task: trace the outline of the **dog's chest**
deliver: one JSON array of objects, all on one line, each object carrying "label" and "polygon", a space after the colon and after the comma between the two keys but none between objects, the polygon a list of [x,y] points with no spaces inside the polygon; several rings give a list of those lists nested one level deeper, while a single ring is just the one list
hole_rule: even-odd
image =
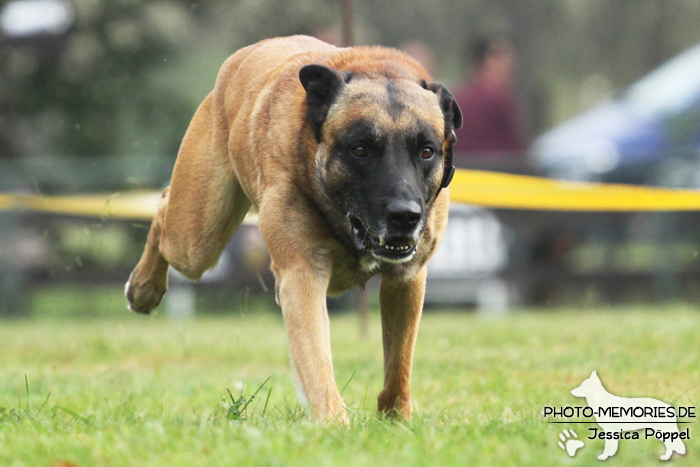
[{"label": "dog's chest", "polygon": [[368,279],[379,272],[379,265],[375,259],[368,255],[367,257],[363,256],[359,260],[346,253],[339,251],[334,255],[332,272],[328,290],[328,295],[334,296],[339,295],[351,288],[359,285],[364,286]]}]

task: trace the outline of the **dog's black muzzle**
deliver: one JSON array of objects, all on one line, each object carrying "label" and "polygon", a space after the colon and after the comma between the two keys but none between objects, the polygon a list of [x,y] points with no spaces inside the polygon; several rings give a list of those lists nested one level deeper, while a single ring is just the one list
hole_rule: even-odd
[{"label": "dog's black muzzle", "polygon": [[392,200],[386,206],[383,213],[377,222],[371,223],[364,222],[358,217],[350,215],[348,218],[350,222],[354,242],[358,250],[370,252],[377,259],[393,262],[402,262],[408,260],[415,254],[423,225],[424,211],[423,207],[416,201]]}]

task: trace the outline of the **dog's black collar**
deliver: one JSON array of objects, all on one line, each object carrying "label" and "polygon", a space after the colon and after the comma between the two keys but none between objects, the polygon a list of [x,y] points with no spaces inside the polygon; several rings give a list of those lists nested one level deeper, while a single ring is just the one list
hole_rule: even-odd
[{"label": "dog's black collar", "polygon": [[452,148],[456,140],[456,136],[453,130],[449,138],[451,141],[445,153],[443,178],[442,179],[441,184],[436,193],[435,198],[436,200],[439,195],[442,189],[448,187],[452,180],[455,172],[455,168],[453,164],[453,153]]},{"label": "dog's black collar", "polygon": [[441,188],[446,188],[451,182],[455,172],[455,167],[450,163],[449,167],[446,166],[445,169],[441,186]]}]

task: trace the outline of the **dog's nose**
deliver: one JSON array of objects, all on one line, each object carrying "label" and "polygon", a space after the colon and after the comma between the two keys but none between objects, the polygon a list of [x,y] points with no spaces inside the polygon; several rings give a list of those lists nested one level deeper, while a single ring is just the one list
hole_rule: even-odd
[{"label": "dog's nose", "polygon": [[387,207],[386,212],[386,216],[389,226],[402,230],[407,230],[415,228],[420,221],[422,216],[422,211],[420,205],[414,201],[392,201]]}]

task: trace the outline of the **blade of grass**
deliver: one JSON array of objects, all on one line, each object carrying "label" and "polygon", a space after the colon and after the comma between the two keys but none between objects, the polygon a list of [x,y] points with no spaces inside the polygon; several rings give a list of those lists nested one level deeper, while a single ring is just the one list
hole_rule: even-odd
[{"label": "blade of grass", "polygon": [[25,380],[26,396],[26,411],[28,414],[29,410],[29,396],[28,379],[26,373],[24,376]]},{"label": "blade of grass", "polygon": [[263,409],[262,413],[262,417],[264,418],[270,397],[271,393],[273,388],[271,387],[268,392],[265,403]]},{"label": "blade of grass", "polygon": [[352,374],[349,379],[344,386],[340,392],[341,395],[341,397],[344,391],[347,387],[354,377],[357,371],[356,369]]},{"label": "blade of grass", "polygon": [[73,411],[62,406],[57,405],[53,408],[61,410],[67,413],[84,422],[84,423],[88,423],[88,420],[82,416]]},{"label": "blade of grass", "polygon": [[259,387],[250,398],[251,399],[248,399],[240,410],[241,414],[243,412],[249,404],[255,397],[257,394],[262,388],[271,378],[272,377],[268,377]]},{"label": "blade of grass", "polygon": [[227,391],[233,404],[235,405],[236,403],[234,398],[231,392],[227,387],[226,389]]},{"label": "blade of grass", "polygon": [[38,410],[39,415],[40,414],[42,410],[48,402],[51,394],[51,392],[49,392],[45,401]]}]

